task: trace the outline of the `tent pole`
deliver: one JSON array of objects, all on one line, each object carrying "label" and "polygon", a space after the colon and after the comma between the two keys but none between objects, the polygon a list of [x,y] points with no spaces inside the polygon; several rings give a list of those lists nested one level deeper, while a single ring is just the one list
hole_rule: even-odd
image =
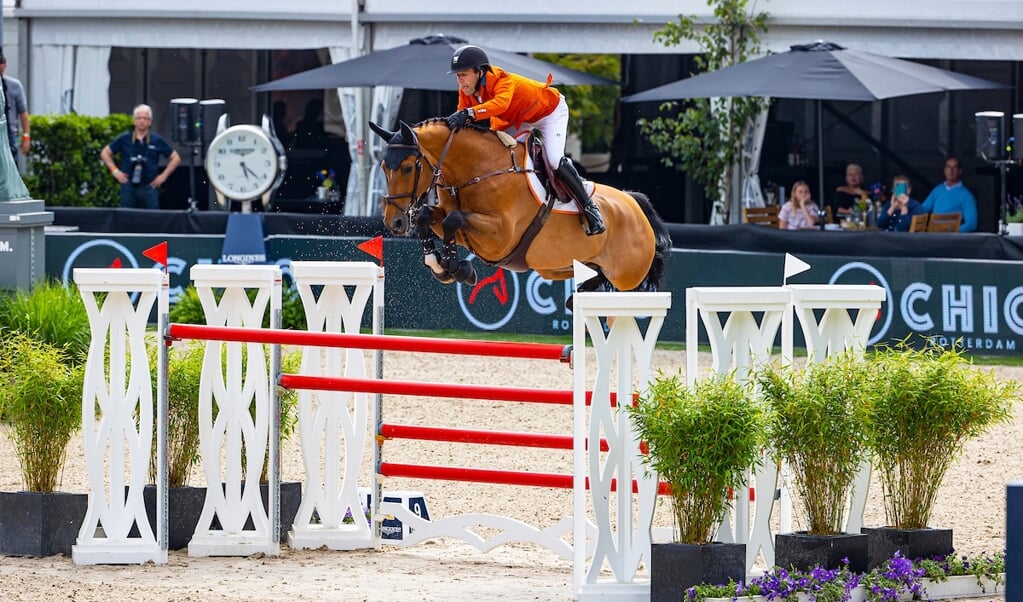
[{"label": "tent pole", "polygon": [[823,210],[825,205],[824,190],[823,144],[822,131],[822,101],[818,99],[816,108],[817,134],[818,183],[819,195],[818,202],[820,203],[819,207]]}]

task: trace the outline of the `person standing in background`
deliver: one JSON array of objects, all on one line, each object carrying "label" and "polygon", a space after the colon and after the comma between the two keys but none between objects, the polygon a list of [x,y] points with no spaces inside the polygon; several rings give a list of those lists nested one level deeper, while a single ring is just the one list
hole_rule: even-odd
[{"label": "person standing in background", "polygon": [[[128,208],[159,209],[158,190],[180,163],[180,156],[161,136],[151,131],[153,113],[150,106],[141,103],[133,109],[134,130],[121,134],[101,150],[101,159],[121,186],[120,191],[120,207]],[[167,164],[163,171],[159,170],[159,156],[168,156]],[[120,166],[115,165],[113,153],[119,153],[121,157]]]},{"label": "person standing in background", "polygon": [[6,75],[7,62],[5,57],[0,51],[0,77],[3,81],[3,91],[5,95],[9,146],[13,155],[17,161],[19,150],[22,155],[27,155],[30,147],[30,122],[27,101],[23,84],[17,79]]}]

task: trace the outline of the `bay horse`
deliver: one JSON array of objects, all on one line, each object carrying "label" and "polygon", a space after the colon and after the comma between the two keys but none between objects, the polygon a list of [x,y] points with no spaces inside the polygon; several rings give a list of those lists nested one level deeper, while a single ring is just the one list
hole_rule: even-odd
[{"label": "bay horse", "polygon": [[[424,248],[424,259],[437,279],[446,284],[456,280],[472,286],[476,281],[476,273],[470,262],[458,258],[456,244],[466,248],[485,264],[522,272],[531,269],[550,281],[572,278],[575,259],[597,271],[599,276],[578,285],[579,290],[613,289],[654,291],[662,287],[663,261],[671,246],[670,235],[647,197],[637,192],[628,193],[594,182],[593,200],[599,207],[606,225],[606,233],[587,237],[578,214],[551,210],[532,191],[528,179],[534,170],[527,169],[526,144],[517,143],[507,134],[472,124],[452,132],[443,118],[432,118],[411,127],[402,121],[397,132],[390,132],[371,122],[370,128],[389,143],[381,163],[388,182],[388,194],[382,198],[383,219],[387,228],[398,235],[410,235],[414,225]],[[438,253],[434,234],[444,243]],[[537,171],[547,169],[541,157]]]}]

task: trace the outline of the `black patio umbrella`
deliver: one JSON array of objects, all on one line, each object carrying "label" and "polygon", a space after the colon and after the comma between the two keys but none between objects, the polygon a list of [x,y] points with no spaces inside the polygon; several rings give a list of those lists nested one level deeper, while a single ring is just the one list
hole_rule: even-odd
[{"label": "black patio umbrella", "polygon": [[[252,87],[252,91],[328,89],[338,87],[398,86],[411,89],[453,91],[457,89],[454,77],[448,73],[452,53],[468,41],[453,36],[435,35],[411,40],[407,45],[375,52],[345,61],[316,68]],[[618,85],[612,80],[567,68],[556,64],[501,50],[484,48],[492,64],[506,70],[541,81],[546,81],[548,74],[552,74],[556,85]]]},{"label": "black patio umbrella", "polygon": [[750,96],[817,100],[818,155],[820,202],[824,202],[823,195],[822,126],[820,102],[824,100],[869,101],[942,91],[999,89],[1008,87],[1000,83],[913,62],[844,48],[829,42],[818,41],[810,44],[791,46],[789,51],[770,55],[678,81],[622,98],[622,102],[667,101],[691,98]]}]

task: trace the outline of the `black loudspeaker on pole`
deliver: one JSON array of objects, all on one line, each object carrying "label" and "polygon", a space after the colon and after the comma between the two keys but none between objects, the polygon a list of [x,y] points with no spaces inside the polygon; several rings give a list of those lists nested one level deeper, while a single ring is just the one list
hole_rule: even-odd
[{"label": "black loudspeaker on pole", "polygon": [[1013,159],[1023,159],[1023,114],[1013,114],[1013,133],[1012,156]]},{"label": "black loudspeaker on pole", "polygon": [[200,137],[203,152],[216,135],[219,117],[224,114],[226,110],[226,102],[222,99],[206,99],[199,102],[199,109],[201,125]]},{"label": "black loudspeaker on pole", "polygon": [[173,117],[173,124],[172,139],[179,144],[186,145],[199,143],[201,135],[199,129],[200,120],[198,99],[192,98],[175,98],[170,101]]},{"label": "black loudspeaker on pole", "polygon": [[975,113],[976,125],[976,152],[979,157],[987,161],[996,161],[1005,159],[1004,113],[996,111],[984,111]]}]

